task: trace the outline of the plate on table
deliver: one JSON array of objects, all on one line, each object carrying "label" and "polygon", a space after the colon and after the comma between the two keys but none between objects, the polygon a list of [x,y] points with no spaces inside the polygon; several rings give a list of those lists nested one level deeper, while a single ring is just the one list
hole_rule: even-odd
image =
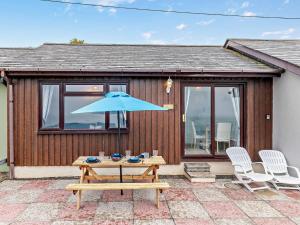
[{"label": "plate on table", "polygon": [[128,159],[128,162],[131,163],[138,163],[142,160],[138,157],[132,157]]},{"label": "plate on table", "polygon": [[86,162],[87,163],[97,163],[101,161],[96,157],[92,156],[91,156],[89,157],[87,157]]}]

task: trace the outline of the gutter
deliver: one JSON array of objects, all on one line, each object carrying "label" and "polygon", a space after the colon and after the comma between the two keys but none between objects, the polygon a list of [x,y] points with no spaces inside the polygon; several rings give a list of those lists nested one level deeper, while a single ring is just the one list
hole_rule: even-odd
[{"label": "gutter", "polygon": [[12,80],[10,79],[6,76],[6,72],[5,70],[1,70],[1,78],[6,81],[8,89],[8,129],[8,144],[9,146],[8,150],[9,160],[8,165],[9,163],[9,177],[10,179],[14,179],[15,175],[15,170],[14,165],[15,167],[14,156],[14,123],[13,119],[14,111],[14,97],[13,93],[14,93]]},{"label": "gutter", "polygon": [[176,74],[176,77],[182,78],[187,77],[237,77],[241,78],[250,77],[280,77],[283,70],[279,68],[261,69],[246,70],[240,69],[231,69],[227,70],[217,69],[201,69],[203,68],[195,69],[123,69],[115,70],[105,69],[101,70],[85,69],[86,68],[78,69],[56,69],[38,68],[34,69],[22,68],[11,68],[6,70],[7,76],[12,77],[71,77],[77,76],[82,77],[82,76],[87,77],[112,77],[116,76],[129,77],[168,77]]}]

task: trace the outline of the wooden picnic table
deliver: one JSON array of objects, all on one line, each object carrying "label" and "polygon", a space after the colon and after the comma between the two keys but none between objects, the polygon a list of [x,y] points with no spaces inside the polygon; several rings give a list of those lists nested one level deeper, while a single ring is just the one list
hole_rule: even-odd
[{"label": "wooden picnic table", "polygon": [[[141,159],[141,162],[137,163],[129,163],[126,158],[123,158],[119,161],[114,161],[111,159],[104,159],[100,162],[96,163],[86,163],[87,156],[82,156],[73,162],[72,166],[78,166],[82,172],[81,171],[80,183],[83,183],[84,181],[103,180],[116,180],[120,179],[121,183],[123,180],[152,179],[152,182],[158,182],[159,179],[157,171],[160,165],[165,165],[166,163],[162,156],[153,156],[149,158]],[[120,168],[120,175],[99,175],[94,169],[97,168]],[[138,175],[122,175],[122,168],[146,168],[142,174]]]},{"label": "wooden picnic table", "polygon": [[[123,189],[156,189],[156,204],[159,208],[159,195],[163,189],[169,188],[169,185],[166,183],[159,183],[159,177],[157,171],[160,165],[165,165],[166,163],[162,156],[153,156],[149,158],[141,159],[141,161],[137,163],[129,163],[126,158],[123,158],[119,161],[114,161],[111,159],[104,159],[97,163],[87,163],[86,160],[88,156],[82,156],[73,162],[72,166],[77,166],[81,169],[80,184],[71,184],[66,187],[69,190],[73,190],[74,194],[78,193],[77,202],[77,209],[81,208],[80,207],[80,202],[82,190],[114,190],[118,189],[121,190],[121,194],[123,194]],[[120,168],[120,175],[104,175],[98,174],[95,170],[95,168]],[[136,175],[122,175],[122,168],[145,168],[145,170],[142,174]],[[85,180],[88,183],[91,181],[118,180],[119,178],[120,184],[114,183],[88,184],[84,184]],[[153,182],[140,183],[136,184],[130,183],[123,183],[124,178],[126,180],[151,179]]]}]

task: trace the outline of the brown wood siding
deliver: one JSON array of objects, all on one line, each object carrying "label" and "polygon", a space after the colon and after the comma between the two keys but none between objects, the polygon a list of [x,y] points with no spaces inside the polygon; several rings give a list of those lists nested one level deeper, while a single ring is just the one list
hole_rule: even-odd
[{"label": "brown wood siding", "polygon": [[[258,151],[264,149],[272,149],[272,90],[273,83],[272,79],[256,79],[254,80],[250,80],[247,85],[247,119],[246,146],[250,154],[251,158],[255,160],[259,160]],[[271,114],[271,119],[269,120],[265,119],[267,114]]]},{"label": "brown wood siding", "polygon": [[[15,101],[15,114],[14,118],[15,132],[15,166],[61,166],[70,165],[79,155],[98,155],[98,151],[105,151],[107,155],[116,151],[116,146],[117,134],[106,133],[90,134],[82,134],[78,133],[70,134],[38,134],[38,92],[39,80],[34,78],[16,79],[14,93]],[[145,151],[150,151],[157,148],[169,164],[178,164],[181,160],[181,114],[180,79],[174,79],[173,88],[168,96],[165,91],[164,83],[166,79],[148,78],[129,78],[129,91],[131,95],[154,103],[159,105],[168,104],[174,104],[174,110],[170,110],[166,112],[139,112],[129,113],[130,123],[129,133],[121,134],[121,143],[122,149],[130,149],[136,155]],[[245,128],[246,146],[250,153],[252,158],[257,158],[257,151],[263,148],[271,148],[272,144],[272,120],[265,120],[266,114],[272,114],[272,78],[264,78],[262,79],[256,79],[238,80],[238,82],[245,82],[246,86],[245,92],[246,124]],[[212,81],[228,81],[232,82],[236,79],[215,79]],[[116,80],[121,80],[125,78],[109,78]],[[205,82],[213,80],[205,79]]]}]

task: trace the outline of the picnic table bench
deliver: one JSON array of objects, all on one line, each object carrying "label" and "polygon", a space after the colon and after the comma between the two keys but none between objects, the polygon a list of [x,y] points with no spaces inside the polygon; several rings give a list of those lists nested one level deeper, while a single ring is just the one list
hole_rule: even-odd
[{"label": "picnic table bench", "polygon": [[[81,174],[79,184],[69,184],[65,189],[70,190],[75,194],[77,194],[77,209],[81,208],[80,207],[80,203],[81,199],[82,191],[101,190],[126,190],[149,189],[156,189],[156,204],[159,208],[159,196],[163,189],[166,189],[170,187],[168,183],[160,182],[159,177],[157,171],[160,165],[165,165],[166,163],[163,157],[159,156],[151,157],[146,159],[142,159],[141,162],[135,163],[130,163],[124,158],[119,161],[115,162],[110,159],[105,159],[100,162],[96,163],[87,163],[86,160],[87,157],[82,156],[73,162],[72,166],[77,166],[81,169]],[[96,172],[95,168],[120,168],[120,175],[101,175]],[[122,175],[122,169],[122,168],[129,168],[131,167],[136,168],[141,168],[145,167],[146,169],[142,174],[138,175]],[[128,179],[132,180],[151,179],[152,182],[140,183],[123,183],[124,179],[128,180]],[[88,183],[91,181],[100,181],[115,180],[119,179],[121,183]]]}]

